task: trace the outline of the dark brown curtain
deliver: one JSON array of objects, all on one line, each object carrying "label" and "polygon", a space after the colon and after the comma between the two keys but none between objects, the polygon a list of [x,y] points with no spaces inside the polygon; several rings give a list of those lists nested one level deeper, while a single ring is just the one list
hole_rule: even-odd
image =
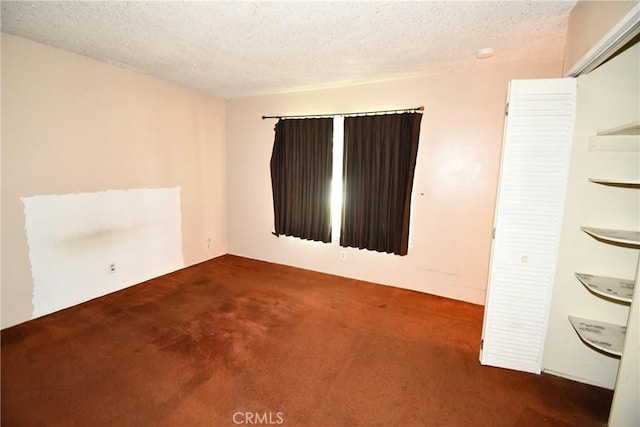
[{"label": "dark brown curtain", "polygon": [[275,139],[271,160],[271,170],[275,226],[274,235],[287,235],[315,241],[331,242],[331,215],[330,208],[332,169],[333,118],[310,118],[308,119],[280,119],[275,127]]},{"label": "dark brown curtain", "polygon": [[344,121],[343,199],[342,225],[340,242],[341,246],[354,247],[401,255],[407,255],[408,243],[411,196],[422,114],[416,113],[405,113],[369,116],[346,117]]}]

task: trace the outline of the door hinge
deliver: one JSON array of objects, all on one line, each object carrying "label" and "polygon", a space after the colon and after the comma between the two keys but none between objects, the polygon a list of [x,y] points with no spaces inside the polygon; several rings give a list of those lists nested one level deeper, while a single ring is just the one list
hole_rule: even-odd
[{"label": "door hinge", "polygon": [[484,341],[485,340],[481,339],[480,348],[480,350],[483,350],[483,347]]},{"label": "door hinge", "polygon": [[507,103],[505,109],[505,116],[508,116],[509,110],[509,103]]},{"label": "door hinge", "polygon": [[496,228],[494,227],[492,231],[492,239],[495,239]]}]

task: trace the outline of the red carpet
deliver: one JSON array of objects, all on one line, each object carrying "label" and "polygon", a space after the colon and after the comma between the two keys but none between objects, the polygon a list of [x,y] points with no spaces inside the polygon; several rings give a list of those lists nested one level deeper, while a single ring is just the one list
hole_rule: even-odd
[{"label": "red carpet", "polygon": [[483,307],[427,295],[228,255],[3,331],[1,336],[2,376],[2,426],[220,426],[255,425],[317,426],[605,426],[613,392],[546,375],[541,376],[482,366],[478,363]]}]

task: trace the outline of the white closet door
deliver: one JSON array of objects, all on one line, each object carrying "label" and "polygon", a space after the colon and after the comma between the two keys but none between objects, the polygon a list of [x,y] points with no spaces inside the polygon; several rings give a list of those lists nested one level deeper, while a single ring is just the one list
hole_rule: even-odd
[{"label": "white closet door", "polygon": [[484,320],[480,360],[482,364],[536,373],[540,373],[555,269],[567,181],[575,112],[576,88],[575,78],[540,80],[515,80],[510,83],[495,220],[495,227]]}]

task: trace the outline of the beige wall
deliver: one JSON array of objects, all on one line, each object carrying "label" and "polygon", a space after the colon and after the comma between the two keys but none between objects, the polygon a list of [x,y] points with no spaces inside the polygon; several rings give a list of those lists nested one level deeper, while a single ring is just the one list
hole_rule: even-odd
[{"label": "beige wall", "polygon": [[571,68],[618,23],[638,2],[636,1],[619,1],[609,0],[603,1],[583,0],[579,0],[570,13],[569,19],[565,53],[564,69],[563,74],[566,75]]},{"label": "beige wall", "polygon": [[[181,187],[182,247],[184,264],[189,265],[226,253],[225,182],[225,101],[220,99],[113,66],[32,42],[22,38],[2,34],[2,328],[31,319],[33,280],[31,275],[25,229],[24,208],[20,198],[36,195],[80,193],[120,189]],[[207,238],[213,239],[208,249]]]},{"label": "beige wall", "polygon": [[[412,79],[334,89],[235,100],[227,102],[228,226],[230,253],[444,296],[484,305],[501,146],[507,85],[511,79],[560,77],[562,63],[534,63],[498,64],[488,60],[466,70],[450,70],[441,74]],[[403,257],[349,248],[345,261],[339,259],[340,248],[337,243],[325,244],[271,235],[273,220],[269,165],[275,120],[261,120],[261,115],[297,114],[362,111],[420,106],[425,106],[414,186],[409,255]]]},{"label": "beige wall", "polygon": [[639,250],[606,244],[593,239],[580,230],[580,226],[635,230],[640,229],[640,192],[636,189],[611,187],[588,182],[588,178],[601,178],[638,180],[640,176],[640,157],[637,151],[592,151],[588,149],[589,137],[599,132],[640,120],[640,80],[640,44],[635,46],[593,71],[578,78],[576,121],[563,224],[543,365],[545,371],[604,387],[613,388],[619,360],[595,351],[580,341],[567,319],[569,315],[617,324],[626,324],[629,306],[611,302],[593,295],[575,278],[574,272],[630,279],[635,277]]},{"label": "beige wall", "polygon": [[[226,252],[445,296],[480,304],[484,303],[507,86],[510,79],[559,77],[562,63],[496,63],[488,60],[466,69],[450,69],[434,76],[334,89],[225,101],[165,82],[15,37],[2,35],[2,78],[2,327],[31,319],[33,285],[24,228],[24,211],[20,198],[36,195],[93,192],[114,189],[181,187],[183,255],[186,266]],[[273,220],[269,168],[274,120],[260,120],[262,114],[299,114],[397,108],[426,105],[414,188],[410,253],[406,258],[347,248],[347,259],[341,262],[337,243],[327,245],[271,235]]]}]

